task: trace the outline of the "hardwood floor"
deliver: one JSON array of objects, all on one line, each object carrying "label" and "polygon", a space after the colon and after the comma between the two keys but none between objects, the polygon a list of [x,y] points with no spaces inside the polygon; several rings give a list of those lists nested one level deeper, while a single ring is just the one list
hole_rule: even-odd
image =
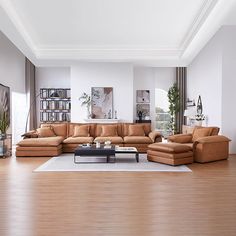
[{"label": "hardwood floor", "polygon": [[188,165],[194,171],[190,173],[117,172],[80,173],[78,172],[36,173],[31,172],[36,168],[49,158],[14,158],[0,159],[0,236],[7,236],[50,236],[93,235],[111,236],[115,235],[130,236],[136,235],[149,236],[166,236],[219,235],[232,236],[236,234],[236,155],[230,157],[228,161],[222,161],[206,164],[198,164]]}]

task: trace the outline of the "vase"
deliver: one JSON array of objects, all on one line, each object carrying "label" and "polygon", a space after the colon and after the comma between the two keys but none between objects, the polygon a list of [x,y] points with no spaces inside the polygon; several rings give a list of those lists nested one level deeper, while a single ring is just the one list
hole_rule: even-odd
[{"label": "vase", "polygon": [[202,121],[200,120],[201,121],[196,121],[196,126],[202,126]]}]

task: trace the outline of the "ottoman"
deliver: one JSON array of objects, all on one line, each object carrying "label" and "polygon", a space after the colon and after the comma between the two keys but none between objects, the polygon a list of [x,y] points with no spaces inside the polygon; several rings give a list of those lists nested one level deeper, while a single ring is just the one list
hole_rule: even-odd
[{"label": "ottoman", "polygon": [[190,146],[182,144],[172,143],[156,143],[148,145],[147,156],[148,161],[150,161],[162,163],[172,165],[177,165],[188,164],[193,163],[193,154],[192,149]]}]

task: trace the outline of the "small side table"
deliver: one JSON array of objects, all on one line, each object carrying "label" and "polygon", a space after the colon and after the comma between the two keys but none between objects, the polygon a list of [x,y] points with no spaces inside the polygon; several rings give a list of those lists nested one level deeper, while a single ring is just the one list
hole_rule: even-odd
[{"label": "small side table", "polygon": [[0,133],[0,158],[4,158],[8,157],[12,155],[12,136],[11,134],[7,134],[4,136],[3,137]]}]

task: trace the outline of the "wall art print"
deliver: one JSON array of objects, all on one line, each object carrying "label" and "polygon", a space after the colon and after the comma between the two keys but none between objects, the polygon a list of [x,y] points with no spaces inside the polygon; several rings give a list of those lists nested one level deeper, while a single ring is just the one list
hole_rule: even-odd
[{"label": "wall art print", "polygon": [[137,90],[136,93],[136,102],[139,103],[150,103],[150,90]]},{"label": "wall art print", "polygon": [[5,115],[9,125],[10,125],[10,88],[1,84],[0,85],[0,116],[3,117],[1,116]]},{"label": "wall art print", "polygon": [[91,96],[92,96],[91,111],[91,117],[94,119],[109,119],[113,118],[113,88],[111,87],[92,87]]},{"label": "wall art print", "polygon": [[136,107],[136,116],[139,117],[141,113],[143,119],[145,116],[150,116],[150,104],[137,104]]}]

